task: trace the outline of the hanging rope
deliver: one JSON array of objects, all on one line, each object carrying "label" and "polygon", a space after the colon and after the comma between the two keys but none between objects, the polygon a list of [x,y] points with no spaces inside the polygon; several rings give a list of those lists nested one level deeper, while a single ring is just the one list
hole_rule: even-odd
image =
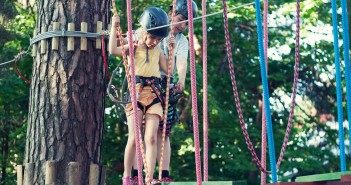
[{"label": "hanging rope", "polygon": [[20,52],[17,56],[16,54],[14,61],[14,66],[16,73],[20,76],[23,81],[24,81],[29,85],[31,84],[30,81],[25,78],[19,70],[17,65],[17,61],[18,61],[22,58],[27,54],[25,51]]},{"label": "hanging rope", "polygon": [[[167,84],[166,91],[165,104],[163,120],[162,138],[161,147],[160,157],[159,166],[159,174],[158,179],[161,180],[162,178],[162,172],[164,148],[166,134],[167,120],[169,103],[169,94],[170,80],[172,63],[174,63],[173,58],[173,49],[174,43],[169,42],[169,53],[168,57],[167,74]],[[174,19],[176,10],[176,0],[173,0],[173,5],[171,17],[171,24],[174,23]],[[172,25],[171,28],[169,35],[170,33],[170,37],[173,37],[174,31],[174,29]]]},{"label": "hanging rope", "polygon": [[346,160],[345,153],[344,138],[343,117],[342,93],[340,62],[340,57],[339,44],[338,40],[339,40],[338,34],[339,34],[338,30],[337,9],[336,0],[332,0],[332,21],[333,25],[334,45],[334,58],[335,62],[336,78],[336,88],[337,102],[338,122],[339,129],[338,130],[339,139],[340,157],[340,171],[345,173],[346,169]]},{"label": "hanging rope", "polygon": [[110,81],[110,75],[109,73],[107,60],[105,48],[105,40],[104,42],[105,38],[105,34],[109,34],[107,33],[103,34],[102,35],[102,40],[101,38],[102,42],[102,48],[101,50],[103,58],[103,62],[105,70],[106,76],[107,74],[108,81]]},{"label": "hanging rope", "polygon": [[203,171],[204,175],[204,182],[208,181],[208,86],[207,75],[208,77],[207,68],[207,33],[206,16],[205,18],[206,12],[206,0],[202,0],[202,12],[203,16],[202,21],[203,47],[203,53],[202,57],[203,63],[203,151],[203,159],[204,167]]},{"label": "hanging rope", "polygon": [[194,38],[193,17],[192,0],[187,0],[188,4],[188,9],[189,29],[188,36],[189,34],[190,61],[191,83],[191,94],[192,100],[193,122],[194,136],[195,148],[196,170],[197,184],[200,185],[202,184],[201,165],[200,149],[198,121],[197,97],[196,82],[196,70],[195,63],[194,42]]},{"label": "hanging rope", "polygon": [[[348,21],[347,5],[347,1],[345,0],[341,0],[342,14],[343,40],[344,56],[345,68],[346,88],[346,96],[347,106],[348,122],[349,130],[348,128],[349,140],[350,144],[351,142],[351,116],[351,88],[350,90],[351,84],[351,74],[350,59],[350,55],[349,51],[350,49],[349,40]],[[351,153],[351,146],[350,148],[350,155]]]},{"label": "hanging rope", "polygon": [[[134,67],[134,49],[132,44],[129,45],[129,51],[131,62],[130,60],[131,70],[129,67],[127,57],[123,46],[124,44],[120,25],[118,22],[117,26],[118,36],[122,52],[123,62],[125,69],[127,78],[128,86],[129,91],[130,89],[132,103],[134,114],[134,124],[136,140],[135,142],[136,144],[137,165],[138,169],[138,184],[143,184],[142,163],[144,163],[144,167],[145,169],[147,182],[151,181],[150,180],[147,163],[146,161],[145,154],[144,146],[142,142],[142,139],[138,122],[138,112],[136,100],[135,70]],[[127,0],[127,8],[128,26],[128,30],[129,38],[128,43],[133,43],[132,37],[131,12],[131,7],[130,9],[131,4],[130,0]],[[114,14],[118,14],[116,9],[114,0],[112,2]]]},{"label": "hanging rope", "polygon": [[289,118],[287,128],[285,134],[284,140],[278,161],[276,165],[276,169],[278,169],[282,161],[287,145],[292,125],[292,121],[294,116],[294,111],[296,95],[298,79],[299,69],[300,54],[299,56],[300,43],[300,0],[297,0],[296,7],[296,26],[295,55],[294,77],[293,88],[291,102],[290,107]]},{"label": "hanging rope", "polygon": [[224,23],[225,31],[226,47],[228,59],[228,63],[230,71],[230,75],[233,89],[234,97],[239,117],[240,125],[242,129],[245,139],[254,161],[258,169],[259,169],[265,173],[270,173],[262,166],[258,157],[254,150],[254,148],[249,137],[249,135],[246,129],[239,98],[238,93],[235,76],[234,65],[233,66],[231,47],[231,41],[229,33],[228,23],[227,12],[227,8],[226,1],[222,0],[223,9]]}]

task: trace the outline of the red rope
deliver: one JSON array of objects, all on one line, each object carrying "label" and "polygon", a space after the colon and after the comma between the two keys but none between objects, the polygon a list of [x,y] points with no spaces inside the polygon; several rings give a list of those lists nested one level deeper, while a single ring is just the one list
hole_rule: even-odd
[{"label": "red rope", "polygon": [[108,68],[107,59],[105,51],[105,43],[104,39],[105,41],[105,37],[106,36],[102,35],[102,49],[101,53],[102,51],[103,61],[104,65],[106,74],[109,82],[110,79],[110,76]]},{"label": "red rope", "polygon": [[17,60],[15,60],[14,65],[16,73],[20,76],[22,80],[24,80],[29,86],[31,84],[30,81],[25,78],[19,70],[17,64]]},{"label": "red rope", "polygon": [[202,0],[202,13],[203,17],[202,20],[203,40],[203,92],[203,142],[203,159],[204,167],[203,171],[204,175],[204,182],[208,181],[208,95],[207,68],[207,35],[206,16],[205,18],[206,12],[206,0]]}]

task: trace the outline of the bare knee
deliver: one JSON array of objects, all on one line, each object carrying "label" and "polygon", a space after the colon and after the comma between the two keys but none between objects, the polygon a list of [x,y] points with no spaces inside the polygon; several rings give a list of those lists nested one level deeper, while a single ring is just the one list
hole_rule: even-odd
[{"label": "bare knee", "polygon": [[157,137],[154,135],[150,135],[152,136],[145,137],[145,141],[146,145],[151,146],[153,146],[157,144]]}]

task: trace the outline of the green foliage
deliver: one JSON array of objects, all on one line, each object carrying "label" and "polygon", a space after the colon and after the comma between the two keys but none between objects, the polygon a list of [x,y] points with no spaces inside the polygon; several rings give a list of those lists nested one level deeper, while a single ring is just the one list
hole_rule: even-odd
[{"label": "green foliage", "polygon": [[[26,125],[28,110],[29,87],[16,73],[12,63],[0,67],[0,131],[0,164],[1,184],[15,184],[16,177],[15,170],[15,166],[18,164],[22,164],[24,152],[26,131]],[[1,34],[0,37],[1,44],[0,45],[0,53],[1,63],[11,60],[21,51],[26,50],[29,45],[29,39],[35,24],[34,25],[33,13],[19,9],[20,14],[16,16],[13,20],[10,20],[3,25],[6,34]],[[31,58],[27,56],[18,62],[18,67],[22,74],[28,79],[30,79],[30,75],[32,62]]]},{"label": "green foliage", "polygon": [[[292,181],[298,176],[339,171],[339,144],[335,120],[336,112],[333,44],[329,37],[332,30],[324,30],[331,26],[331,3],[320,0],[306,0],[301,5],[301,37],[298,97],[295,115],[287,149],[278,173],[280,181]],[[209,132],[209,180],[248,180],[248,184],[259,184],[259,172],[253,162],[242,133],[235,105],[227,61],[222,14],[207,17],[208,51],[208,94]],[[275,140],[275,154],[278,159],[288,120],[295,56],[295,10],[296,2],[291,0],[270,2],[269,11],[270,15],[269,32],[269,53],[268,74],[272,120]],[[260,65],[258,55],[255,10],[253,6],[248,6],[230,11],[228,16],[234,67],[243,115],[252,142],[259,156],[261,147],[261,107],[262,91]],[[29,87],[15,73],[12,64],[0,67],[0,137],[8,139],[8,154],[0,153],[0,168],[5,167],[7,173],[5,184],[14,184],[15,177],[13,168],[15,164],[22,163],[28,102]],[[185,96],[179,103],[178,108],[181,114],[181,122],[174,125],[171,137],[172,156],[171,161],[171,176],[178,181],[195,181],[195,165],[193,131],[193,117],[191,104],[190,73],[188,68]],[[123,172],[123,158],[127,135],[127,128],[122,119],[123,110],[115,106],[110,100],[106,98],[106,108],[103,144],[102,162],[108,166],[107,184],[120,184]],[[18,9],[20,14],[3,25],[3,32],[0,27],[0,56],[2,62],[10,60],[20,51],[25,50],[29,43],[29,38],[35,25],[33,13]],[[138,27],[138,18],[147,6],[159,6],[167,11],[172,1],[140,0],[132,2],[133,29]],[[203,96],[202,77],[202,58],[196,55],[196,75],[199,115],[200,141],[203,137],[202,124],[202,100]],[[122,30],[126,33],[127,23],[126,6],[125,1],[116,0],[117,10],[121,17]],[[26,78],[30,78],[31,59],[27,57],[19,61],[19,68]],[[207,4],[207,14],[222,11],[221,2],[209,0]],[[194,21],[195,37],[202,43],[202,32],[201,21]],[[228,9],[252,2],[251,1],[227,1]],[[112,82],[120,88],[124,77],[123,71]],[[116,67],[120,59],[110,58],[110,71]],[[197,4],[201,10],[201,2],[197,0]],[[3,140],[0,140],[1,147],[5,146]],[[269,158],[267,164],[269,170]]]}]

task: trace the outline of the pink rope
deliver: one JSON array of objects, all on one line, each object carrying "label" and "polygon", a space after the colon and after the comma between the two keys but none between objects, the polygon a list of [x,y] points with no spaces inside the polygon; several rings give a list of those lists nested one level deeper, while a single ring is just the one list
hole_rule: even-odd
[{"label": "pink rope", "polygon": [[[230,38],[228,28],[227,8],[226,1],[224,0],[222,1],[223,5],[224,24],[225,30],[226,46],[228,58],[230,73],[235,101],[239,118],[240,125],[242,129],[245,139],[247,145],[249,149],[255,163],[258,169],[267,174],[271,173],[265,169],[257,156],[253,146],[246,128],[245,123],[243,116],[239,98],[238,93],[235,76],[234,67],[232,60],[232,56]],[[289,117],[288,124],[284,140],[279,159],[277,163],[276,168],[278,169],[284,155],[292,125],[292,122],[294,114],[295,100],[296,96],[298,76],[299,60],[299,38],[300,20],[299,22],[300,16],[300,2],[301,1],[297,0],[297,13],[296,20],[297,18],[296,25],[297,23],[296,32],[296,42],[295,55],[294,80],[291,105]]]},{"label": "pink rope", "polygon": [[235,76],[234,66],[233,64],[232,57],[231,44],[228,25],[227,10],[226,0],[222,0],[223,10],[224,21],[225,33],[226,43],[226,47],[228,58],[228,64],[229,66],[232,85],[234,96],[235,102],[237,109],[237,113],[238,111],[240,125],[244,135],[246,143],[249,149],[255,163],[258,169],[259,169],[265,173],[269,173],[261,164],[259,158],[258,158],[250,139],[249,135],[246,129],[239,98],[238,93]]},{"label": "pink rope", "polygon": [[[160,157],[159,168],[159,180],[163,179],[162,178],[162,168],[163,164],[164,148],[165,140],[166,136],[166,132],[167,120],[169,104],[168,105],[169,99],[169,92],[170,82],[171,70],[171,66],[174,61],[173,60],[173,49],[174,43],[169,43],[169,53],[168,57],[167,74],[167,84],[165,102],[165,106],[164,111],[163,122],[162,137]],[[172,24],[174,21],[175,14],[176,10],[176,8],[172,8],[171,21]],[[170,35],[173,36],[174,32],[174,28],[175,27],[171,26]],[[173,3],[173,7],[176,7],[176,0],[174,0]]]},{"label": "pink rope", "polygon": [[[262,98],[262,129],[261,142],[262,140],[261,147],[261,162],[263,167],[266,168],[266,153],[267,141],[266,124],[266,120],[264,104],[264,99]],[[267,74],[268,72],[268,0],[265,0],[264,3],[264,17],[263,15],[264,21],[264,51],[266,64]],[[261,171],[261,185],[266,185],[266,174]]]},{"label": "pink rope", "polygon": [[[133,44],[129,44],[129,58],[130,64],[131,84],[132,88],[131,89],[131,97],[134,115],[134,127],[136,148],[137,157],[138,177],[138,182],[139,184],[143,184],[142,176],[142,163],[140,147],[139,142],[140,144],[139,137],[139,128],[138,111],[136,93],[136,80],[135,75],[134,54],[134,48]],[[127,0],[127,10],[128,30],[128,43],[133,43],[133,35],[132,21],[131,4],[131,0]],[[147,174],[147,180],[145,181],[149,182],[148,176]]]},{"label": "pink rope", "polygon": [[288,124],[285,135],[283,144],[281,150],[280,154],[279,159],[276,165],[278,170],[278,168],[282,161],[289,138],[290,133],[292,125],[292,121],[294,116],[294,111],[296,95],[298,79],[299,69],[299,59],[300,61],[299,55],[300,41],[299,43],[300,37],[300,0],[297,0],[296,6],[296,35],[295,54],[295,64],[294,68],[295,72],[294,73],[294,81],[293,86],[292,99],[289,116]]},{"label": "pink rope", "polygon": [[202,13],[203,17],[202,20],[203,40],[203,92],[204,90],[203,97],[203,151],[203,159],[204,167],[203,171],[204,175],[204,182],[208,181],[208,95],[207,68],[207,35],[206,16],[205,18],[206,12],[206,0],[202,0]]},{"label": "pink rope", "polygon": [[198,119],[197,99],[196,80],[196,72],[195,63],[194,42],[194,36],[193,19],[192,0],[187,0],[188,4],[188,20],[189,30],[188,35],[189,33],[190,55],[190,61],[191,83],[191,92],[192,100],[193,122],[194,135],[195,149],[196,169],[197,183],[199,185],[203,184],[202,183],[201,167],[200,152],[199,136]]}]

